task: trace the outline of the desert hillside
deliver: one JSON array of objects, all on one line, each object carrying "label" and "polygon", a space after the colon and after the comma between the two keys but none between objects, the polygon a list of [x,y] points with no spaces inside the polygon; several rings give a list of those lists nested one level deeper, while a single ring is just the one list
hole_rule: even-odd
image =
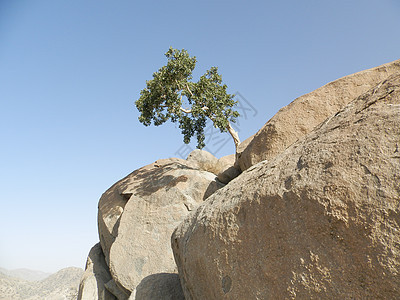
[{"label": "desert hillside", "polygon": [[[32,300],[74,300],[77,298],[79,282],[83,272],[83,269],[71,267],[72,268],[65,268],[54,274],[50,275],[40,272],[26,270],[14,272],[2,269],[0,273],[0,300],[17,300],[21,299]],[[33,278],[41,277],[46,276],[45,279],[34,281]],[[30,280],[18,278],[16,276],[22,276]]]}]

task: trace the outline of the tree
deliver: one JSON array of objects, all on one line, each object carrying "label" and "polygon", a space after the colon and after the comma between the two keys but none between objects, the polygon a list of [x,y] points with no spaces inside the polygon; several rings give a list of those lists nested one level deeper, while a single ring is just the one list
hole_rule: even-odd
[{"label": "tree", "polygon": [[217,67],[213,67],[200,77],[199,82],[192,82],[192,73],[196,64],[196,57],[190,57],[188,53],[185,49],[177,50],[170,47],[165,55],[168,59],[168,63],[153,74],[153,79],[146,82],[146,88],[141,91],[140,97],[135,103],[137,108],[141,114],[138,120],[146,126],[149,126],[153,122],[155,126],[159,126],[169,120],[173,122],[178,123],[184,138],[184,142],[188,144],[194,135],[197,139],[197,148],[202,149],[205,145],[204,141],[205,139],[204,129],[208,118],[212,121],[215,128],[219,128],[221,132],[228,132],[232,137],[234,141],[236,149],[240,142],[237,132],[232,128],[231,123],[236,121],[239,113],[232,108],[238,103],[233,100],[234,95],[226,93],[227,86],[222,83],[222,77],[218,73]]}]

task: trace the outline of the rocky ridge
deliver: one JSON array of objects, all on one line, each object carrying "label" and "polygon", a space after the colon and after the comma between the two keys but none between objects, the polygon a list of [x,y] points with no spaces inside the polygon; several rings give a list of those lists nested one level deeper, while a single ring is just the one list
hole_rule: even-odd
[{"label": "rocky ridge", "polygon": [[256,134],[241,144],[236,158],[231,156],[218,159],[204,151],[195,151],[185,160],[175,158],[157,161],[134,172],[114,185],[104,193],[99,202],[98,221],[100,242],[90,251],[85,273],[82,277],[78,299],[218,299],[369,298],[395,299],[400,292],[400,284],[398,274],[400,258],[400,185],[399,139],[400,117],[400,60],[391,63],[344,77],[299,98],[281,110]]},{"label": "rocky ridge", "polygon": [[42,280],[46,278],[52,274],[50,273],[46,273],[46,272],[24,269],[9,270],[2,268],[0,268],[0,273],[1,273],[9,277],[12,277],[22,279],[28,281],[37,281]]}]

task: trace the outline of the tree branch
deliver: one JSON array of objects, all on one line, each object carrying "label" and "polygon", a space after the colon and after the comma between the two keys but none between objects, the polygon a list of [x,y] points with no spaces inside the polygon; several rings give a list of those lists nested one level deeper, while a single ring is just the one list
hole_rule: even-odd
[{"label": "tree branch", "polygon": [[192,112],[192,110],[188,110],[183,108],[184,107],[180,107],[180,110],[185,113],[188,114]]},{"label": "tree branch", "polygon": [[187,83],[186,82],[186,87],[188,91],[191,95],[193,98],[193,94],[190,89]]}]

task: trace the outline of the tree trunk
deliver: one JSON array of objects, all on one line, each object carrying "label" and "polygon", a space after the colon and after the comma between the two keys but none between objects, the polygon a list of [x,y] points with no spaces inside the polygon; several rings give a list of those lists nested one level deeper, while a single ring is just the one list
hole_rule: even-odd
[{"label": "tree trunk", "polygon": [[240,140],[238,134],[232,127],[230,123],[228,123],[227,129],[229,133],[232,137],[234,141],[235,145],[236,153],[238,148],[238,147],[240,143]]}]

